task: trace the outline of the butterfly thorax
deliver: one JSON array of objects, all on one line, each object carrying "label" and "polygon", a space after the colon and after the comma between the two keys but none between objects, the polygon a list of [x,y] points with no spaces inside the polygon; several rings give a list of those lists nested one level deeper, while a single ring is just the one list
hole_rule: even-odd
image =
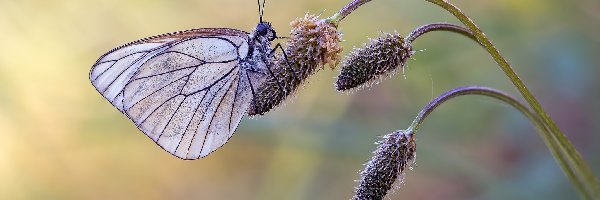
[{"label": "butterfly thorax", "polygon": [[274,64],[271,58],[270,51],[271,53],[271,41],[277,38],[275,30],[272,27],[270,23],[266,22],[260,22],[257,26],[255,30],[249,35],[250,38],[249,43],[250,49],[246,58],[242,61],[241,67],[251,71],[267,74],[267,67],[271,66]]}]

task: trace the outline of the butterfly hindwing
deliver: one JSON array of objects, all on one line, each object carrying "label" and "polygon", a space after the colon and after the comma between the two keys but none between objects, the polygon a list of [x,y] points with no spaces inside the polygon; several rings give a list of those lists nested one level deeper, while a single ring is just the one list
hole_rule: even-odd
[{"label": "butterfly hindwing", "polygon": [[194,29],[194,30],[162,35],[133,42],[111,51],[101,57],[92,68],[90,79],[98,91],[118,109],[130,118],[142,132],[171,154],[183,159],[196,159],[207,155],[227,142],[234,132],[252,100],[252,82],[258,80],[252,73],[240,67],[240,64],[249,52],[248,33],[233,29]]}]

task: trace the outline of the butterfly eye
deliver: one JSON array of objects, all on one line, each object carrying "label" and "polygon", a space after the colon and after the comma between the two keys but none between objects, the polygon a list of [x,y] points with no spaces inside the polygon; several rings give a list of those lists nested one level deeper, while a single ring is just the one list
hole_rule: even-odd
[{"label": "butterfly eye", "polygon": [[268,34],[268,29],[269,29],[265,24],[261,23],[259,24],[258,24],[256,29],[257,35],[262,36],[264,36]]}]

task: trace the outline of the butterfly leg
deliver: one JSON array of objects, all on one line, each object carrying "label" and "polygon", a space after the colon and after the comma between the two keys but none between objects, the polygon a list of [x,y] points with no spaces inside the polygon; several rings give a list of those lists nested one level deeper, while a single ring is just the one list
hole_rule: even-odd
[{"label": "butterfly leg", "polygon": [[277,76],[276,77],[272,70],[270,66],[271,66],[271,64],[267,64],[266,66],[267,70],[271,77],[272,76],[276,81],[278,86],[287,96],[288,92],[285,87],[284,88],[282,84],[281,83],[281,82]]},{"label": "butterfly leg", "polygon": [[[273,48],[269,54],[271,57],[274,54],[277,49],[280,49],[284,57],[285,63],[286,61],[286,66],[290,66],[289,62],[288,57],[285,51],[282,47],[281,43],[277,43],[275,47]],[[295,80],[299,80],[296,75],[297,74],[294,68],[292,67],[289,68],[292,70],[292,75],[294,79]]]}]

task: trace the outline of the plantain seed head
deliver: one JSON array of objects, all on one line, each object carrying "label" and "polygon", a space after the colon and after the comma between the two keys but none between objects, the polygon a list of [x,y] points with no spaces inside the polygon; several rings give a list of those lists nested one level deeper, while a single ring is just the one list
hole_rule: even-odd
[{"label": "plantain seed head", "polygon": [[400,68],[404,67],[407,61],[414,53],[411,44],[405,41],[405,39],[397,33],[393,34],[385,33],[384,35],[377,39],[371,41],[362,48],[356,49],[348,55],[342,63],[341,72],[336,81],[336,90],[341,91],[348,90],[357,87],[367,85],[372,82],[393,74]]},{"label": "plantain seed head", "polygon": [[365,169],[360,173],[361,177],[359,185],[356,189],[356,193],[353,198],[355,200],[363,200],[367,199],[372,200],[383,199],[388,192],[393,186],[396,180],[400,178],[407,167],[414,162],[416,155],[416,146],[414,134],[402,130],[387,134],[373,153],[371,160],[365,165]]}]

